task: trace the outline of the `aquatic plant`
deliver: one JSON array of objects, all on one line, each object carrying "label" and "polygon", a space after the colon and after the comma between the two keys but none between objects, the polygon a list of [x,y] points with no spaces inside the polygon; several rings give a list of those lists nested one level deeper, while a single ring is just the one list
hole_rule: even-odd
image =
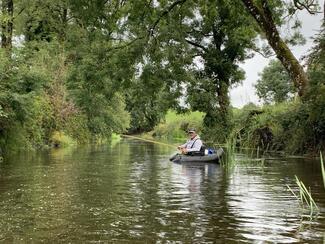
[{"label": "aquatic plant", "polygon": [[222,165],[227,167],[231,166],[231,167],[235,165],[236,161],[235,159],[236,143],[235,137],[231,136],[226,140],[226,143],[224,144],[225,150],[224,156],[222,157],[220,162],[221,164]]},{"label": "aquatic plant", "polygon": [[291,189],[289,185],[287,185],[288,188],[295,197],[299,200],[300,204],[303,208],[306,207],[308,208],[309,212],[311,217],[319,211],[319,209],[311,194],[310,188],[309,191],[307,188],[301,180],[295,175],[296,183],[299,189],[299,193],[298,195]]},{"label": "aquatic plant", "polygon": [[[308,208],[310,213],[310,217],[314,216],[319,210],[319,209],[316,203],[311,194],[310,188],[309,191],[307,188],[301,180],[295,175],[296,183],[299,189],[299,194],[297,194],[291,189],[289,185],[287,185],[288,188],[291,192],[299,201],[301,205],[301,206],[305,207],[306,205]],[[320,156],[321,168],[322,176],[324,187],[325,189],[325,170],[323,157],[321,152],[320,151]]]},{"label": "aquatic plant", "polygon": [[320,154],[321,166],[322,176],[324,187],[325,189],[325,174],[324,163],[321,151]]}]

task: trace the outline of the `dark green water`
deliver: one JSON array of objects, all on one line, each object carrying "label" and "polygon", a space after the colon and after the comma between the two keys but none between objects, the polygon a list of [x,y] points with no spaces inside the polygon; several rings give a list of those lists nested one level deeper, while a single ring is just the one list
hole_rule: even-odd
[{"label": "dark green water", "polygon": [[[63,150],[32,154],[24,154],[12,156],[6,161],[0,164],[0,243],[178,243],[322,243],[324,238],[325,222],[325,191],[321,178],[319,161],[278,158],[269,158],[262,164],[257,162],[245,163],[247,156],[237,154],[237,160],[242,162],[232,169],[226,170],[218,165],[209,164],[189,165],[176,164],[168,161],[169,156],[174,152],[172,148],[134,140],[124,140],[114,145]],[[294,175],[298,176],[306,185],[311,187],[315,199],[321,209],[317,218],[311,220],[299,207],[299,203],[288,190],[286,184],[296,190]]]}]

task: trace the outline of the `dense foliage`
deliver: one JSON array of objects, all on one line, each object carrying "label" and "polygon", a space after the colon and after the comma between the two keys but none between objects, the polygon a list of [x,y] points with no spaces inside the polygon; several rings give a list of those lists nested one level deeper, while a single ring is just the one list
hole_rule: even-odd
[{"label": "dense foliage", "polygon": [[289,75],[280,62],[276,60],[272,60],[267,67],[265,67],[261,74],[259,74],[260,78],[257,82],[255,86],[256,90],[256,93],[261,100],[265,103],[274,103],[272,102],[278,103],[286,101],[291,97],[293,97],[295,90],[290,79]]},{"label": "dense foliage", "polygon": [[[282,123],[297,124],[296,130],[305,132],[304,136],[308,142],[303,147],[313,147],[324,141],[324,104],[323,79],[324,53],[323,32],[319,35],[315,48],[308,61],[308,78],[286,45],[299,40],[300,36],[295,34],[291,40],[279,37],[277,29],[286,23],[282,17],[297,11],[297,6],[287,6],[284,1],[262,0],[258,1],[238,0],[195,1],[191,0],[146,1],[102,0],[93,1],[77,0],[40,1],[12,0],[2,0],[1,5],[0,92],[0,151],[10,151],[21,148],[37,148],[45,146],[59,146],[62,142],[83,143],[109,138],[114,133],[135,133],[153,130],[171,108],[178,112],[199,111],[204,115],[202,133],[207,140],[225,142],[232,131],[238,129],[236,120],[230,107],[229,89],[243,80],[245,73],[238,65],[253,56],[253,51],[261,52],[265,48],[257,46],[258,40],[265,38],[292,79],[287,78],[278,62],[271,64],[272,68],[263,73],[261,79],[264,83],[262,95],[265,101],[282,102],[291,91],[288,81],[292,81],[303,101],[297,103],[292,111],[293,119]],[[189,123],[182,122],[181,130],[186,130]],[[262,22],[255,22],[259,17]]]},{"label": "dense foliage", "polygon": [[[236,111],[234,120],[235,128],[234,135],[236,138],[238,145],[242,146],[265,149],[278,150],[284,150],[291,153],[301,153],[312,152],[316,154],[325,147],[325,68],[325,33],[323,28],[315,39],[314,46],[309,54],[307,58],[308,69],[307,71],[310,82],[310,87],[303,99],[289,102],[283,102],[284,99],[276,99],[276,94],[284,91],[289,92],[287,80],[283,78],[282,87],[279,91],[274,89],[278,88],[274,83],[282,79],[281,77],[287,77],[281,72],[279,75],[279,70],[274,63],[272,64],[263,71],[264,79],[267,79],[274,86],[264,90],[274,94],[272,100],[276,104],[260,107],[251,104],[246,106],[240,110]],[[277,80],[272,80],[273,77],[280,77]],[[268,98],[267,94],[262,98]],[[266,86],[268,84],[262,83]]]}]

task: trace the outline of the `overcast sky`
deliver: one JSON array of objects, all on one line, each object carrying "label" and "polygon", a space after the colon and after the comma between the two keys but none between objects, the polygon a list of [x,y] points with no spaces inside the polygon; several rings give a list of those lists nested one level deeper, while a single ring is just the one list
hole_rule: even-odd
[{"label": "overcast sky", "polygon": [[[258,103],[258,98],[255,93],[254,85],[258,79],[258,75],[269,62],[271,60],[265,58],[258,54],[256,54],[254,58],[248,60],[243,64],[241,66],[246,73],[246,78],[243,83],[230,91],[231,102],[233,106],[237,107],[241,107],[249,102]],[[299,59],[308,52],[308,50],[312,47],[313,43],[312,37],[320,30],[321,22],[322,24],[323,13],[315,15],[311,15],[304,11],[300,11],[298,17],[302,22],[302,33],[306,39],[306,45],[293,47],[291,49],[295,56]],[[320,6],[323,6],[325,0],[319,0]]]}]

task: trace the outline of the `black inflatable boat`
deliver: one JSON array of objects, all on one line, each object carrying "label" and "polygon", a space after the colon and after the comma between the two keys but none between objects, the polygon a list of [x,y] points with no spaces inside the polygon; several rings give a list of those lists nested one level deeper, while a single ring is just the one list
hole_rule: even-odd
[{"label": "black inflatable boat", "polygon": [[215,152],[215,153],[202,156],[191,156],[179,154],[177,154],[171,157],[170,160],[171,161],[178,163],[182,163],[182,162],[186,163],[195,162],[214,163],[219,163],[221,157],[224,152],[222,148],[218,148]]}]

